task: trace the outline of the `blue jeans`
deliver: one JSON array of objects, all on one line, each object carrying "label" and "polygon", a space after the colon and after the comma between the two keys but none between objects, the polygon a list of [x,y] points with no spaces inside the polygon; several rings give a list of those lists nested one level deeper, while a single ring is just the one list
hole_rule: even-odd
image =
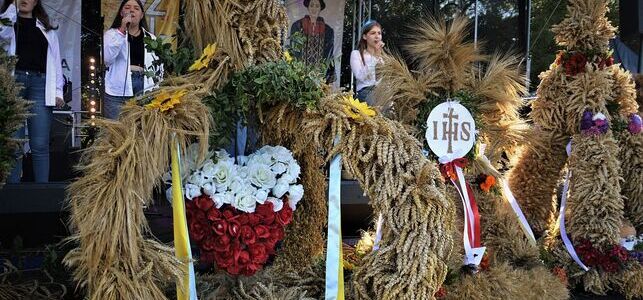
[{"label": "blue jeans", "polygon": [[368,105],[373,106],[374,104],[374,98],[372,94],[375,87],[373,86],[368,86],[363,88],[357,92],[357,99],[363,102],[366,102]]},{"label": "blue jeans", "polygon": [[[53,117],[52,108],[45,105],[45,97],[46,75],[43,73],[15,70],[15,77],[16,81],[24,86],[19,95],[27,100],[34,102],[30,109],[31,116],[27,119],[27,125],[29,137],[29,143],[31,150],[33,162],[33,169],[35,182],[40,183],[45,183],[49,181],[49,149],[51,122]],[[22,147],[16,154],[17,162],[8,179],[8,183],[19,183],[22,176]],[[20,139],[25,139],[25,129],[24,126],[13,136]]]},{"label": "blue jeans", "polygon": [[[106,118],[114,120],[118,119],[122,105],[131,98],[127,96],[118,96],[110,95],[106,93],[104,98],[103,115]],[[143,92],[144,84],[144,73],[140,72],[131,72],[132,76],[131,77],[132,85],[134,96],[138,96]]]}]

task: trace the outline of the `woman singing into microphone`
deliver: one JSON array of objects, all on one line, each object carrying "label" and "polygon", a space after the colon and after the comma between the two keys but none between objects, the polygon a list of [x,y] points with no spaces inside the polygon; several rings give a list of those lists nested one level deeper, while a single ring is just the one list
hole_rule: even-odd
[{"label": "woman singing into microphone", "polygon": [[104,62],[107,68],[105,79],[104,117],[111,119],[117,119],[122,105],[130,98],[150,89],[155,85],[153,78],[145,76],[145,71],[152,69],[153,62],[157,59],[155,55],[145,49],[144,40],[146,36],[156,39],[154,35],[147,31],[147,25],[143,9],[143,5],[140,0],[125,0],[121,4],[111,28],[104,33]]},{"label": "woman singing into microphone", "polygon": [[[0,25],[0,40],[3,44],[4,49],[11,55],[15,55],[18,59],[15,69],[15,81],[24,86],[19,95],[33,103],[30,109],[31,116],[27,119],[27,127],[29,134],[29,142],[33,159],[33,169],[35,182],[42,183],[49,182],[49,144],[51,123],[53,118],[52,107],[64,107],[63,94],[63,77],[58,38],[55,28],[51,24],[47,14],[39,0],[21,0],[15,1],[5,0],[0,10],[0,18],[9,20],[13,25],[9,26]],[[16,165],[8,179],[9,183],[19,183],[22,175],[22,162],[19,158]],[[25,129],[23,128],[15,134],[17,138],[25,138]],[[17,157],[22,157],[21,153],[17,153]]]}]

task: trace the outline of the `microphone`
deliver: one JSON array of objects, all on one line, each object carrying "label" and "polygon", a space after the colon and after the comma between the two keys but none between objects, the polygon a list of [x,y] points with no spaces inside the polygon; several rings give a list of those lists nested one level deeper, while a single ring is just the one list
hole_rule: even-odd
[{"label": "microphone", "polygon": [[[131,21],[130,21],[126,23],[126,28],[129,28],[131,24]],[[130,17],[134,18],[132,17],[134,17],[134,13],[132,13],[134,12],[130,13]]]}]

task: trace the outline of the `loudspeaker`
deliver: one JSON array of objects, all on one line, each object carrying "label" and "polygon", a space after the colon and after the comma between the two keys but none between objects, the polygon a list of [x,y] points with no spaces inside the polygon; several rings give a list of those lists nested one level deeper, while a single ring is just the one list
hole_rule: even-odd
[{"label": "loudspeaker", "polygon": [[619,15],[620,23],[619,28],[621,37],[625,39],[632,37],[638,37],[638,35],[643,34],[643,0],[619,0]]}]

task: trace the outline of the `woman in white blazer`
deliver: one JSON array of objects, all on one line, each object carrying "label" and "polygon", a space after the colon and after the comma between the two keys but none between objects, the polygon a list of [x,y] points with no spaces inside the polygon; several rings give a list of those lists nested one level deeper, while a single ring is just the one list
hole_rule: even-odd
[{"label": "woman in white blazer", "polygon": [[[129,99],[153,88],[155,84],[153,78],[146,76],[145,71],[154,71],[153,62],[158,58],[152,53],[147,51],[144,44],[144,37],[157,38],[148,31],[142,3],[138,0],[124,0],[120,6],[119,11],[110,29],[104,33],[104,62],[107,68],[105,79],[104,117],[111,119],[117,119],[122,105]],[[156,72],[160,78],[160,72]]]},{"label": "woman in white blazer", "polygon": [[[32,153],[34,178],[36,182],[48,182],[49,176],[49,142],[51,123],[53,117],[52,107],[61,107],[65,104],[63,100],[63,87],[64,83],[57,34],[39,0],[20,0],[14,1],[4,0],[0,12],[0,18],[11,20],[12,26],[6,26],[0,25],[0,40],[4,43],[3,47],[10,55],[14,55],[18,58],[15,70],[15,80],[24,86],[19,96],[33,102],[30,112],[32,116],[28,118],[27,126],[29,134],[29,142]],[[21,153],[18,153],[18,161],[7,182],[12,183],[19,182],[22,174],[22,166]],[[17,138],[25,138],[24,128],[15,134]]]}]

